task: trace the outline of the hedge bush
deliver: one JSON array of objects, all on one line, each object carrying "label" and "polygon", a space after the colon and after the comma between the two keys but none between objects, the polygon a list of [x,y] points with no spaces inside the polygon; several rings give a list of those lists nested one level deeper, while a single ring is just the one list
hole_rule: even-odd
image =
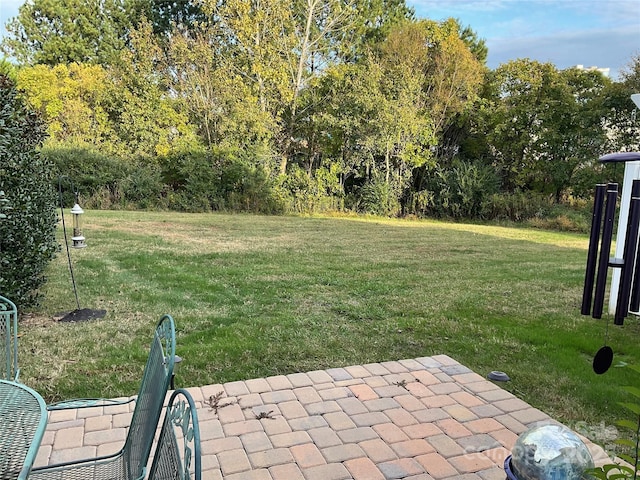
[{"label": "hedge bush", "polygon": [[45,126],[36,114],[28,110],[17,94],[14,82],[7,76],[0,73],[0,293],[9,298],[20,308],[28,307],[36,304],[39,298],[39,289],[46,280],[44,273],[48,264],[59,248],[55,239],[56,217],[56,193],[52,183],[55,176],[53,164],[40,154],[38,149],[45,138]]}]

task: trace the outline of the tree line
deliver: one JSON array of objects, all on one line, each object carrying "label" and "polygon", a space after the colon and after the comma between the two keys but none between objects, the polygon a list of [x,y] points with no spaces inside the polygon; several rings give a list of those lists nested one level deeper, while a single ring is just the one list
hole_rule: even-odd
[{"label": "tree line", "polygon": [[518,58],[492,70],[486,67],[487,47],[472,29],[452,19],[440,22],[418,18],[403,0],[63,0],[28,0],[6,27],[10,34],[2,41],[1,50],[18,62],[15,66],[5,61],[26,104],[44,119],[48,135],[40,152],[61,171],[73,178],[89,208],[167,208],[188,211],[232,210],[269,213],[344,210],[391,216],[407,215],[464,218],[527,218],[578,198],[589,198],[594,184],[621,174],[596,160],[603,153],[639,149],[640,133],[630,95],[640,91],[640,56],[633,59],[615,82],[596,71],[559,70],[551,64]]}]

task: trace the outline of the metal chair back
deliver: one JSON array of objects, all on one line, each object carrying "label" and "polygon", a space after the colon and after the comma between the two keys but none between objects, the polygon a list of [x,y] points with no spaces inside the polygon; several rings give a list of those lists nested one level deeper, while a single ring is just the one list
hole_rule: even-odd
[{"label": "metal chair back", "polygon": [[143,473],[150,454],[153,442],[173,372],[175,357],[175,332],[173,320],[169,315],[164,315],[158,324],[145,369],[141,385],[124,449],[125,467],[132,473],[126,478],[137,478]]},{"label": "metal chair back", "polygon": [[199,426],[197,412],[193,399],[187,390],[179,389],[174,392],[169,401],[149,475],[149,480],[201,480],[201,459]]},{"label": "metal chair back", "polygon": [[[128,432],[123,448],[115,454],[96,458],[91,458],[33,469],[29,478],[33,480],[85,480],[89,479],[100,480],[143,480],[147,472],[146,466],[148,462],[154,438],[163,408],[173,371],[175,359],[175,327],[171,315],[163,315],[156,328]],[[74,400],[70,405],[78,403]]]},{"label": "metal chair back", "polygon": [[17,380],[19,376],[18,359],[18,340],[17,331],[18,325],[16,305],[7,298],[0,296],[0,342],[2,342],[4,349],[4,354],[0,366],[0,378],[13,381]]}]

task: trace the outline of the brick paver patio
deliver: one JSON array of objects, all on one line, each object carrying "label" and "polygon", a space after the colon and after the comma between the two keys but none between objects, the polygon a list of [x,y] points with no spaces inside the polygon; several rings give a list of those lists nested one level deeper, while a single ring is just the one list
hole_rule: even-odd
[{"label": "brick paver patio", "polygon": [[[430,357],[329,369],[199,387],[189,389],[197,403],[202,443],[203,479],[250,480],[365,480],[412,479],[505,480],[503,463],[519,434],[537,422],[552,422],[549,416],[444,354]],[[133,405],[52,412],[36,465],[111,453],[122,447]],[[597,464],[608,459],[602,449],[587,442]]]}]

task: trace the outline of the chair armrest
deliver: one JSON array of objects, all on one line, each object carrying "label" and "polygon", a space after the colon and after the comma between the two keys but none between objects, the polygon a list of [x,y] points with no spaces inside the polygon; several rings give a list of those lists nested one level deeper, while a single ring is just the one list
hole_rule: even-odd
[{"label": "chair armrest", "polygon": [[101,398],[88,398],[84,399],[73,399],[56,402],[47,405],[47,410],[50,411],[70,409],[90,408],[92,407],[107,406],[122,405],[137,401],[133,398],[124,400]]}]

